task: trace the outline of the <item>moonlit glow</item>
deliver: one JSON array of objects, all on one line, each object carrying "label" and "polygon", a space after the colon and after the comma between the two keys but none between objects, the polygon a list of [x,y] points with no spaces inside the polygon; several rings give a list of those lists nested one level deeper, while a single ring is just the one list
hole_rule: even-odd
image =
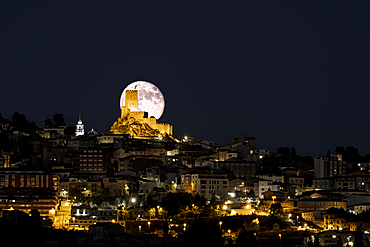
[{"label": "moonlit glow", "polygon": [[125,92],[128,90],[138,90],[138,110],[141,111],[148,112],[148,116],[149,118],[153,116],[157,119],[159,119],[163,113],[165,105],[164,97],[158,87],[153,84],[149,82],[143,81],[137,81],[130,84],[124,89],[120,99],[120,107],[125,106]]}]

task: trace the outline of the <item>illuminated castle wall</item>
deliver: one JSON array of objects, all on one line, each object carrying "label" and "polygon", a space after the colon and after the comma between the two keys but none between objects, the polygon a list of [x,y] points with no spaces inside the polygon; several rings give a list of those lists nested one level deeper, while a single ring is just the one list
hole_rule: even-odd
[{"label": "illuminated castle wall", "polygon": [[172,136],[173,132],[172,125],[164,123],[157,123],[157,119],[153,117],[148,119],[148,112],[138,111],[138,90],[127,90],[125,97],[125,106],[121,106],[121,117],[115,122],[111,128],[110,132],[114,134],[129,134],[134,137],[141,137],[145,138],[150,137],[157,137]]},{"label": "illuminated castle wall", "polygon": [[138,91],[136,90],[127,90],[126,93],[125,102],[125,106],[127,107],[122,107],[122,109],[128,109],[132,112],[137,112],[138,110]]}]

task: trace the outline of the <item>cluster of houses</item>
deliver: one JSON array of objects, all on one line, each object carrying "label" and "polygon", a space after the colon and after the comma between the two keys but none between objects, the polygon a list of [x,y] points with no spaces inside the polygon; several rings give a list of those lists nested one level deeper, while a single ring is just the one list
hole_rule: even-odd
[{"label": "cluster of houses", "polygon": [[[347,174],[347,165],[340,154],[314,158],[313,167],[306,164],[278,163],[274,168],[275,174],[270,173],[262,166],[265,158],[271,156],[270,150],[257,150],[254,137],[241,136],[237,138],[231,138],[229,145],[219,146],[211,141],[197,141],[192,138],[184,136],[181,140],[139,139],[132,138],[128,135],[99,134],[92,130],[85,135],[71,136],[66,135],[63,127],[45,129],[36,135],[26,136],[17,136],[17,141],[23,142],[29,151],[29,158],[15,163],[11,163],[13,153],[0,151],[0,206],[3,210],[16,209],[26,212],[36,208],[42,216],[57,217],[64,210],[69,211],[68,215],[76,222],[80,219],[91,218],[90,223],[118,221],[117,212],[106,211],[92,214],[93,209],[71,207],[64,209],[62,204],[77,194],[83,197],[98,197],[106,193],[112,196],[119,196],[136,194],[143,195],[160,189],[163,192],[183,192],[202,196],[208,200],[214,197],[221,201],[240,195],[271,204],[280,202],[286,212],[293,212],[307,222],[311,222],[325,230],[336,231],[347,230],[354,231],[360,226],[367,229],[368,224],[353,216],[366,212],[370,207],[370,174],[365,171],[370,164],[349,164],[359,166],[356,173]],[[345,213],[332,217],[332,209],[342,209]],[[132,184],[133,179],[137,182],[137,188],[133,191]],[[89,224],[89,220],[80,220],[84,223]]]}]

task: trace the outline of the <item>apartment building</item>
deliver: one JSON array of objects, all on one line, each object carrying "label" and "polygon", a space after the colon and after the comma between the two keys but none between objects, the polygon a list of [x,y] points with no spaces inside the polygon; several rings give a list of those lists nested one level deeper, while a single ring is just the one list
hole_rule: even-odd
[{"label": "apartment building", "polygon": [[314,160],[314,178],[326,178],[331,177],[342,174],[345,174],[346,170],[346,162],[344,161],[343,160],[341,155],[329,155],[331,156],[327,156],[316,158]]},{"label": "apartment building", "polygon": [[274,192],[280,191],[280,183],[275,183],[271,181],[267,180],[261,180],[259,181],[258,194],[259,198],[264,199],[264,192],[269,191],[276,191]]},{"label": "apartment building", "polygon": [[241,159],[236,158],[232,158],[224,161],[216,161],[215,164],[215,169],[220,170],[224,169],[228,169],[237,177],[256,177],[256,162],[252,161],[248,161]]},{"label": "apartment building", "polygon": [[92,148],[80,148],[76,154],[74,156],[74,168],[75,172],[80,173],[105,173],[111,165],[112,157],[112,152],[109,151],[104,149]]},{"label": "apartment building", "polygon": [[212,173],[190,173],[181,175],[181,190],[184,192],[193,194],[193,195],[198,193],[200,196],[204,196],[206,199],[210,199],[214,195],[220,196],[221,195],[227,195],[228,193],[229,181],[227,177],[227,174],[210,172]]},{"label": "apartment building", "polygon": [[307,211],[320,211],[322,212],[329,209],[330,208],[341,208],[345,209],[347,206],[347,202],[345,201],[339,200],[337,199],[319,198],[310,199],[312,198],[308,199],[304,199],[297,201],[297,204],[298,210],[302,212]]},{"label": "apartment building", "polygon": [[31,188],[9,187],[5,187],[0,190],[0,206],[3,210],[10,209],[15,209],[29,213],[32,209],[36,209],[40,212],[41,216],[49,216],[50,211],[56,208],[58,201],[58,195],[56,191],[52,189],[43,187],[44,188]]},{"label": "apartment building", "polygon": [[116,210],[110,209],[104,210],[106,209],[101,209],[91,208],[87,206],[72,206],[71,211],[71,219],[69,222],[69,228],[71,229],[84,230],[88,230],[90,226],[94,225],[100,222],[117,222],[118,211]]},{"label": "apartment building", "polygon": [[122,195],[128,193],[128,180],[127,178],[117,177],[110,177],[106,178],[103,178],[103,187],[107,189],[109,189],[109,193],[112,195],[116,195],[118,194]]},{"label": "apartment building", "polygon": [[58,175],[54,175],[38,173],[24,173],[22,174],[0,174],[0,188],[11,187],[16,187],[25,188],[23,187],[32,188],[47,188],[52,189],[59,193],[59,177]]}]

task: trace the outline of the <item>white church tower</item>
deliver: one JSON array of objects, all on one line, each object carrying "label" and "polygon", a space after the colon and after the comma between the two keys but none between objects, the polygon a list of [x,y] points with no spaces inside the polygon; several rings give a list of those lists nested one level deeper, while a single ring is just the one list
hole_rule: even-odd
[{"label": "white church tower", "polygon": [[79,113],[79,119],[76,126],[76,131],[75,135],[78,136],[84,135],[85,134],[84,130],[84,126],[81,119],[81,115]]}]

